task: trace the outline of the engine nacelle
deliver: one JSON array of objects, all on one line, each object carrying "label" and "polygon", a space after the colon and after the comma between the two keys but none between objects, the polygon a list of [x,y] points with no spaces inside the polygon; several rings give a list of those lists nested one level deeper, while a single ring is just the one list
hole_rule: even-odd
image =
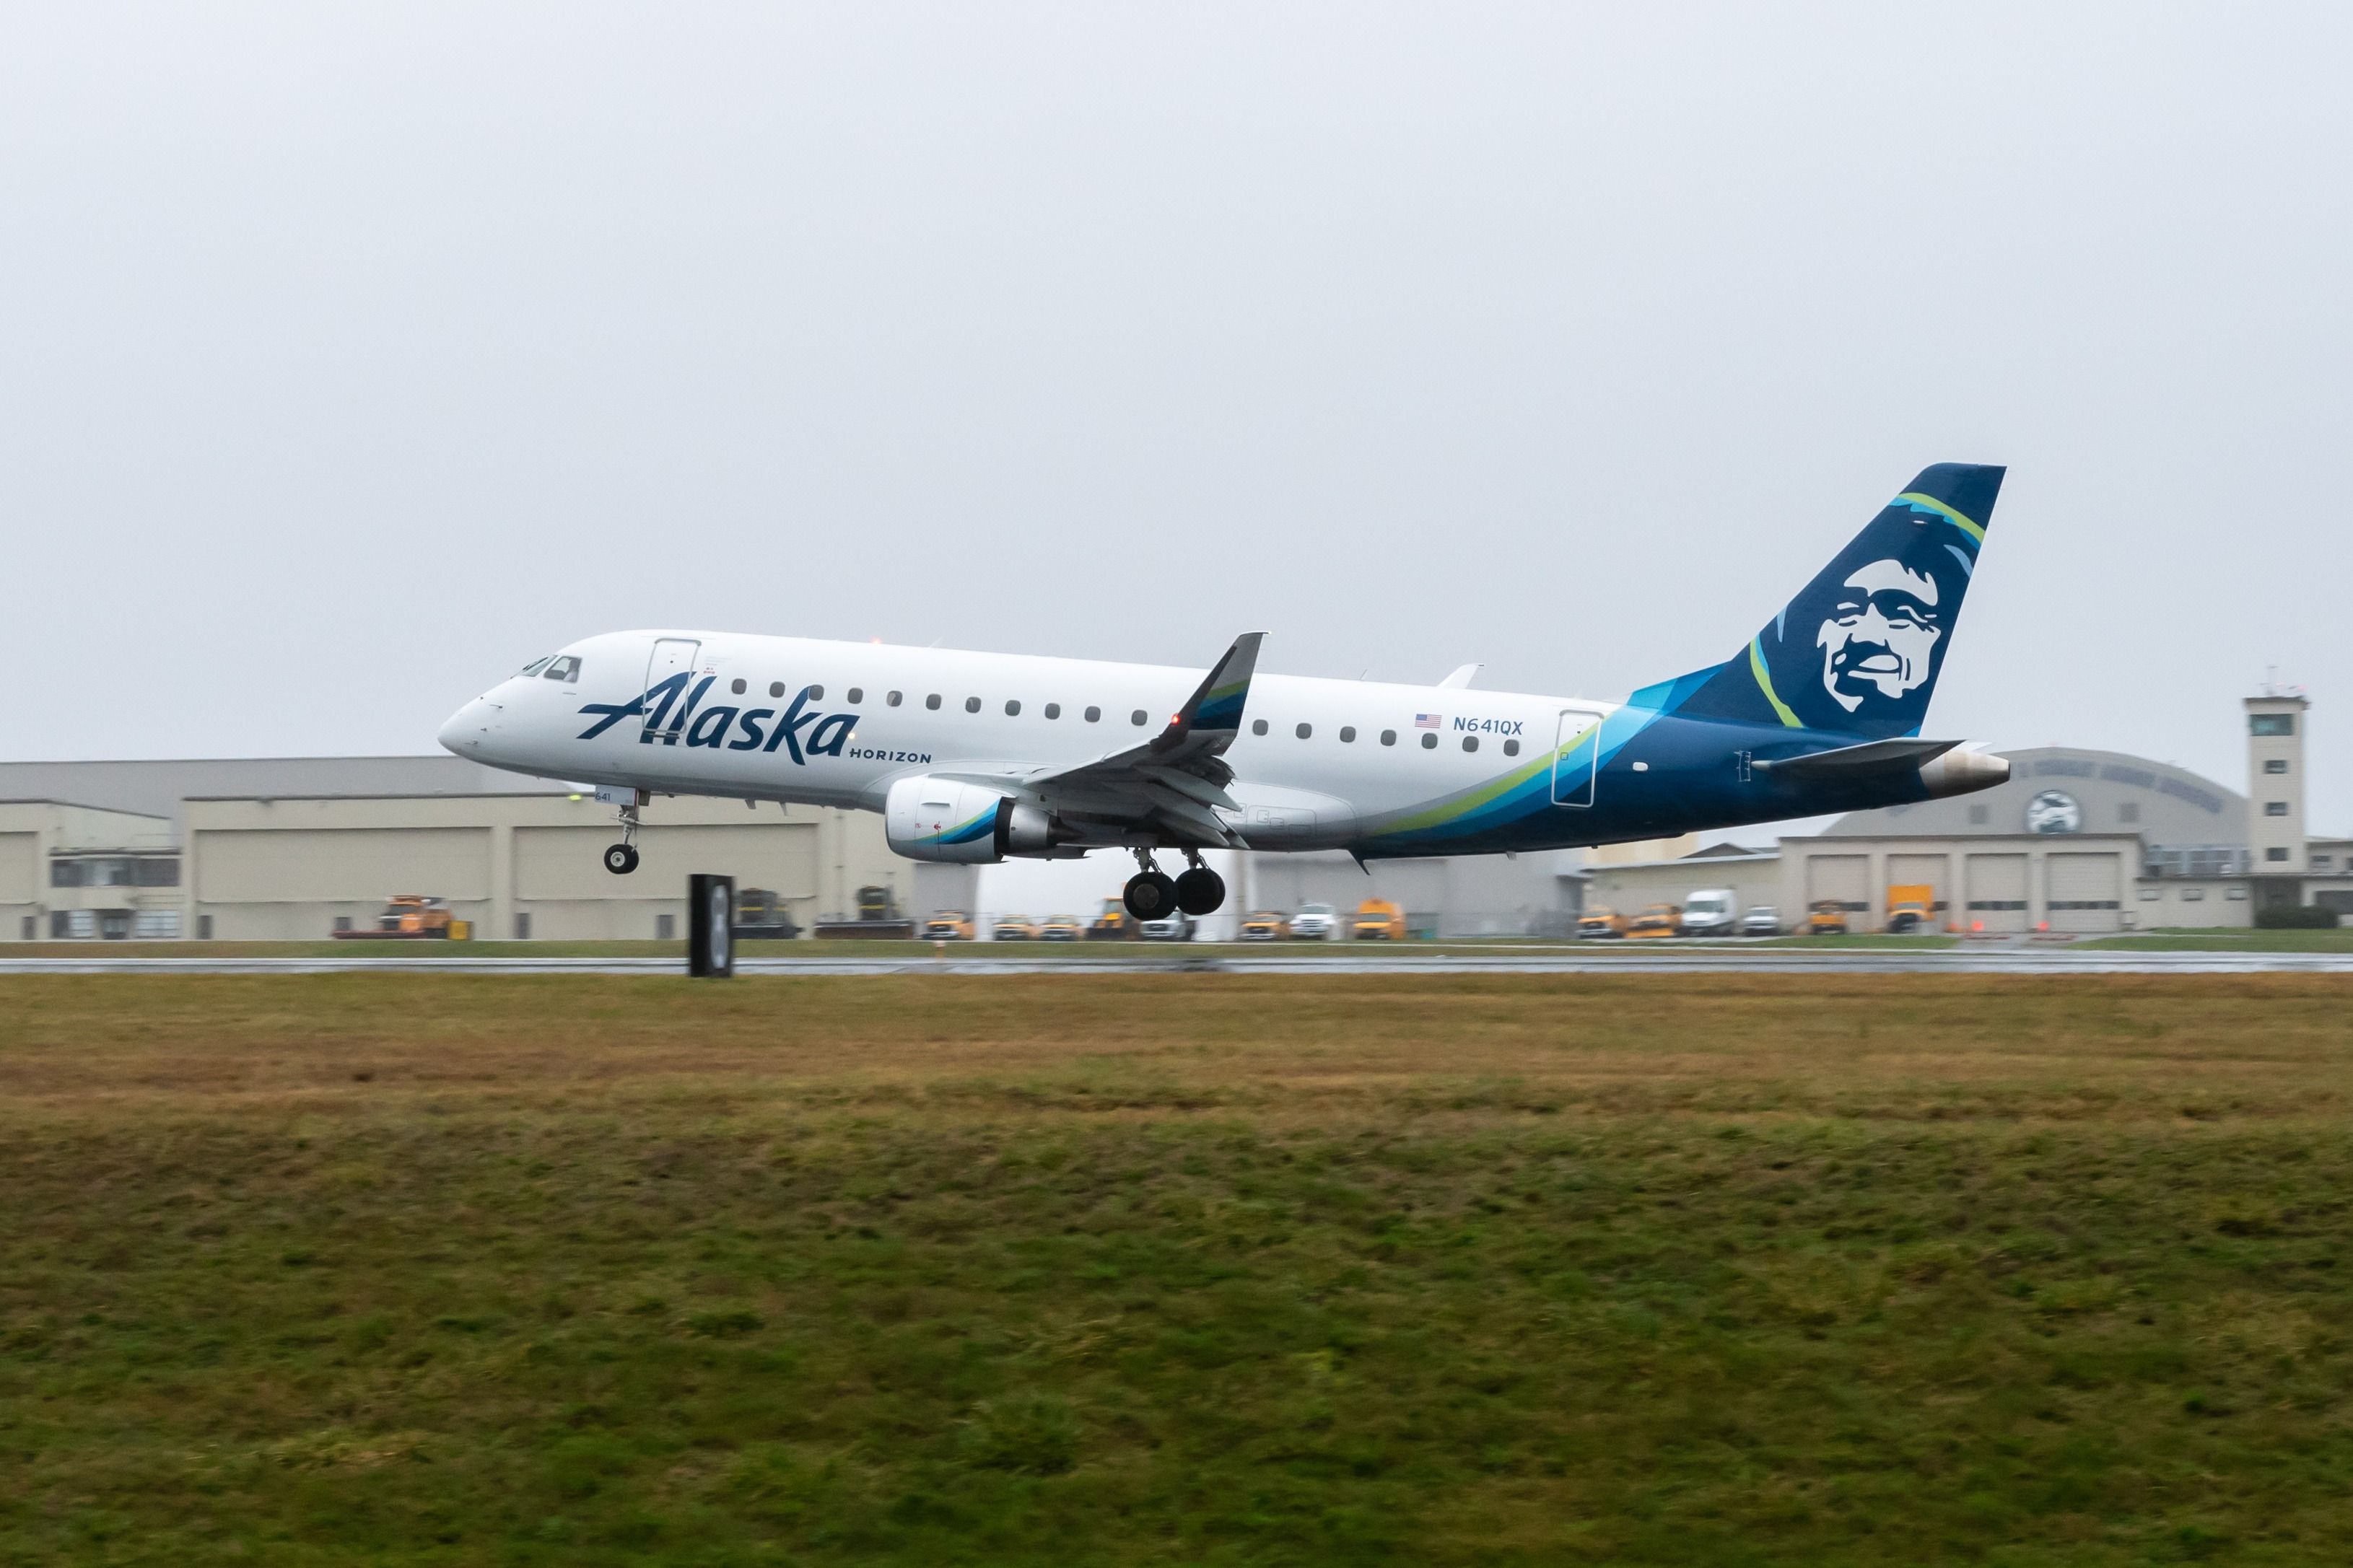
[{"label": "engine nacelle", "polygon": [[890,787],[884,809],[886,837],[893,852],[914,860],[956,863],[993,863],[1010,856],[1060,858],[1081,851],[1060,848],[1071,838],[1047,812],[986,786],[927,774],[898,780]]}]

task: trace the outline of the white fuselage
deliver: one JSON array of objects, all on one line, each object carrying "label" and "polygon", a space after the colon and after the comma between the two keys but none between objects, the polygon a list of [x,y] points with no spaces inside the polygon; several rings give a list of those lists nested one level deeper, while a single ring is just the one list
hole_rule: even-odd
[{"label": "white fuselage", "polygon": [[[1203,679],[1200,669],[727,633],[622,632],[587,638],[564,648],[553,674],[510,678],[460,710],[440,734],[448,750],[494,765],[551,778],[648,790],[881,810],[892,782],[918,773],[1039,777],[1131,749],[1152,738]],[[1525,767],[1554,749],[1567,710],[1580,726],[1615,705],[1528,694],[1260,674],[1250,687],[1240,733],[1225,753],[1240,816],[1227,815],[1254,847],[1303,848],[1345,844],[1364,818],[1467,789]],[[678,668],[682,653],[693,711],[659,722],[592,711],[632,703]]]}]

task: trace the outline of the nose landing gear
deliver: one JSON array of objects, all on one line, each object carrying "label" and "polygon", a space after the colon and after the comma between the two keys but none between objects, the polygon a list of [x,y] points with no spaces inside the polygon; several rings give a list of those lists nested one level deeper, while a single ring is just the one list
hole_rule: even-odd
[{"label": "nose landing gear", "polygon": [[607,871],[616,875],[628,875],[637,869],[639,863],[639,853],[635,843],[640,825],[638,812],[643,797],[641,794],[633,794],[631,800],[618,806],[618,817],[622,833],[621,842],[609,846],[603,853],[603,864]]}]

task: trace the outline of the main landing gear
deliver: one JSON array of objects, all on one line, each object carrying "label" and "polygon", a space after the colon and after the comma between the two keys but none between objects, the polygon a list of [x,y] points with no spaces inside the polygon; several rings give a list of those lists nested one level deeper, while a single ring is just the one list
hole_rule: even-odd
[{"label": "main landing gear", "polygon": [[639,854],[635,842],[640,825],[638,816],[640,795],[618,807],[618,817],[623,836],[621,842],[609,846],[603,853],[603,864],[608,872],[617,875],[628,875],[637,869],[639,863]]},{"label": "main landing gear", "polygon": [[1124,900],[1128,912],[1140,921],[1165,919],[1173,908],[1196,917],[1210,914],[1221,907],[1225,895],[1223,879],[1202,864],[1197,851],[1185,851],[1191,868],[1174,879],[1157,869],[1149,851],[1138,850],[1137,855],[1140,871],[1124,885]]}]

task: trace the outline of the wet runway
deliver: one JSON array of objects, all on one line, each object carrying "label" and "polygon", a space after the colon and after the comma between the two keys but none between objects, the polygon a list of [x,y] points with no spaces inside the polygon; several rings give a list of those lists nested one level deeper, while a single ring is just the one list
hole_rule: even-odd
[{"label": "wet runway", "polygon": [[[1441,952],[1388,949],[1335,954],[1145,948],[1057,955],[995,954],[985,946],[950,948],[944,955],[761,957],[740,960],[736,973],[747,975],[1001,974],[1203,973],[1282,974],[1594,974],[1686,973],[1895,974],[2353,973],[2353,953],[2105,950],[2013,944],[1900,950],[1696,947],[1630,951],[1618,948],[1461,948]],[[375,972],[504,974],[678,974],[684,970],[680,957],[384,956],[352,955],[290,957],[56,956],[0,959],[0,973],[272,974]]]}]

